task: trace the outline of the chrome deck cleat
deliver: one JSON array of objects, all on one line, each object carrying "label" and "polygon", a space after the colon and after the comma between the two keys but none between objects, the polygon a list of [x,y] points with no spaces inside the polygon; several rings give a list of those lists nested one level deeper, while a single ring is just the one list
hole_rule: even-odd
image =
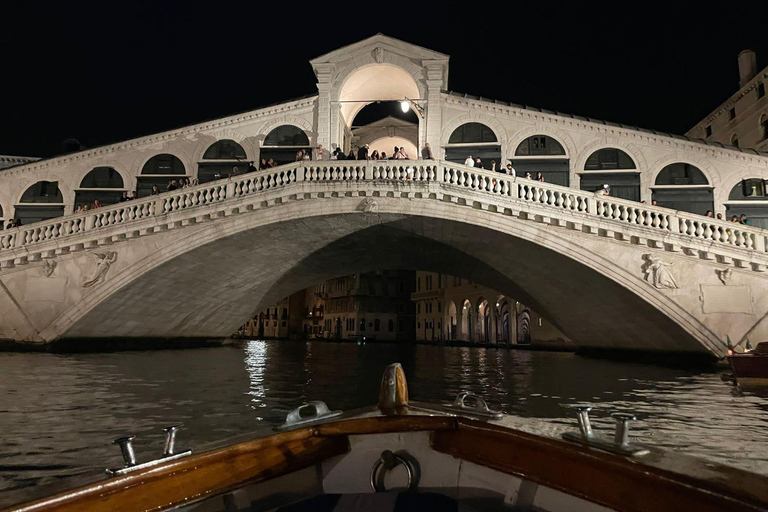
[{"label": "chrome deck cleat", "polygon": [[616,422],[613,441],[597,437],[593,432],[589,416],[589,411],[593,408],[585,406],[583,407],[577,407],[578,417],[579,433],[567,432],[562,435],[563,439],[568,441],[575,442],[617,454],[638,457],[649,454],[650,450],[646,446],[635,444],[630,444],[629,439],[629,422],[637,420],[633,414],[617,413],[612,415]]},{"label": "chrome deck cleat", "polygon": [[125,464],[123,468],[110,469],[106,469],[106,472],[111,475],[116,476],[147,468],[172,460],[184,457],[192,454],[192,450],[185,450],[177,453],[175,450],[175,439],[177,431],[183,426],[179,424],[167,427],[163,429],[166,434],[166,438],[164,452],[161,458],[142,463],[137,463],[135,452],[133,448],[133,440],[137,437],[134,435],[123,437],[114,440],[113,443],[119,445]]},{"label": "chrome deck cleat", "polygon": [[[284,423],[275,427],[274,430],[279,431],[287,430],[299,427],[311,425],[319,423],[331,418],[337,417],[344,412],[340,410],[330,411],[327,405],[322,401],[317,400],[306,403],[289,412]],[[302,411],[310,411],[309,414],[302,414]],[[313,409],[315,413],[310,413]]]}]

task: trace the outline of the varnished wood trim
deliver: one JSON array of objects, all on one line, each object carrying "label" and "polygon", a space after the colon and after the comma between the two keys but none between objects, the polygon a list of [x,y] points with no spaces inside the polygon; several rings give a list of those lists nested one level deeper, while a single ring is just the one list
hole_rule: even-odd
[{"label": "varnished wood trim", "polygon": [[380,417],[359,418],[318,425],[314,427],[318,435],[324,436],[343,435],[356,435],[416,431],[432,431],[456,428],[456,418],[449,416],[378,416]]},{"label": "varnished wood trim", "polygon": [[765,485],[766,479],[758,475],[674,453],[653,450],[651,454],[636,462],[629,458],[605,453],[574,444],[460,418],[458,430],[437,431],[433,436],[433,448],[437,451],[529,480],[622,512],[677,512],[768,511],[768,490]]},{"label": "varnished wood trim", "polygon": [[345,436],[323,438],[313,437],[307,429],[273,436],[198,455],[194,455],[163,466],[120,477],[17,507],[12,507],[3,512],[129,512],[163,510],[182,504],[189,504],[236,488],[247,482],[257,482],[296,471],[311,466],[329,458],[346,453],[350,447]]}]

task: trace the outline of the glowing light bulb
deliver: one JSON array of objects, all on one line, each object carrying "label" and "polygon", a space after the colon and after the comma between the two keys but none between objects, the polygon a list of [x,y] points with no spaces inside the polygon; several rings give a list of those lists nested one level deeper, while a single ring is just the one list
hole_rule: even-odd
[{"label": "glowing light bulb", "polygon": [[403,113],[407,113],[409,111],[410,107],[409,102],[405,100],[404,100],[400,102],[400,106]]}]

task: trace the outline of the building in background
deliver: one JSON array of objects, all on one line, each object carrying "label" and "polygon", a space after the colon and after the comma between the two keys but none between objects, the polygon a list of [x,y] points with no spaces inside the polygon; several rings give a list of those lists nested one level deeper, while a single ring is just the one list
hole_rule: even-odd
[{"label": "building in background", "polygon": [[523,304],[492,289],[457,277],[431,272],[418,271],[416,275],[416,291],[411,295],[416,307],[416,341],[451,342],[457,341],[477,344],[509,344],[539,342],[570,342],[568,338],[554,326]]},{"label": "building in background", "polygon": [[[690,138],[708,141],[760,153],[768,153],[768,99],[765,94],[768,83],[768,66],[758,72],[756,56],[752,50],[745,50],[738,55],[739,88],[734,94],[685,134]],[[727,198],[724,202],[726,216],[746,214],[752,225],[768,229],[768,198],[766,191],[767,178],[753,173],[745,168],[737,182],[730,184]],[[663,188],[655,188],[653,196],[661,206],[676,208],[682,191],[680,185],[698,185],[699,200],[708,200],[705,195],[712,195],[712,187],[707,185],[706,180],[687,169],[693,165],[680,163],[672,173],[660,174],[655,183]]]},{"label": "building in background", "polygon": [[364,337],[369,340],[388,341],[412,341],[415,323],[415,304],[410,300],[414,289],[415,275],[413,271],[388,270],[353,274],[328,280],[295,293],[262,311],[240,329],[239,335],[251,337],[298,339],[324,338],[329,339],[352,339]]}]

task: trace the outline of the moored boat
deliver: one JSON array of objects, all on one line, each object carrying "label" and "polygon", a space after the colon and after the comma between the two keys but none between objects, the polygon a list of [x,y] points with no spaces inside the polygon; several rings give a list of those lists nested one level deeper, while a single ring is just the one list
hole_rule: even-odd
[{"label": "moored boat", "polygon": [[591,428],[588,407],[578,409],[578,430],[554,439],[526,431],[519,419],[491,410],[481,397],[462,392],[450,406],[410,401],[403,369],[397,363],[386,369],[377,406],[350,412],[331,411],[323,402],[310,402],[292,411],[274,433],[201,453],[177,450],[175,426],[167,429],[165,452],[160,460],[138,463],[129,437],[118,440],[126,463],[101,481],[2,511],[154,511],[177,510],[187,512],[302,511],[515,510],[604,512],[609,511],[768,511],[768,477],[631,442],[628,426],[632,416],[616,415],[616,431],[612,440],[599,437]]},{"label": "moored boat", "polygon": [[728,355],[728,360],[733,371],[734,378],[739,386],[746,387],[768,387],[768,342],[760,342],[754,350],[742,353],[733,353]]}]

